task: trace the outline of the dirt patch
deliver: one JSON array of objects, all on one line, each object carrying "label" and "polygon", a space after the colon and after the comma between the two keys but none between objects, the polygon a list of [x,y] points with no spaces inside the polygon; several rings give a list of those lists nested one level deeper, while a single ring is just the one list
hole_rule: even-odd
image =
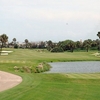
[{"label": "dirt patch", "polygon": [[19,76],[12,74],[6,72],[0,71],[0,92],[11,88],[17,85],[22,82],[22,78]]}]

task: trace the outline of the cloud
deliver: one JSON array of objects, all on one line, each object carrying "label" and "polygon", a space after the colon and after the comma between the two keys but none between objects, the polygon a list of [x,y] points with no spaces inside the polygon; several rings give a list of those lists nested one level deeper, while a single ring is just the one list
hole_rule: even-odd
[{"label": "cloud", "polygon": [[[0,15],[3,15],[1,16],[0,17],[1,21],[0,26],[0,31],[2,34],[3,30],[10,35],[11,33],[11,37],[15,36],[19,38],[21,33],[22,36],[23,34],[23,38],[24,38],[30,37],[31,40],[35,37],[35,39],[43,39],[45,38],[46,39],[61,40],[69,38],[70,39],[78,39],[82,37],[85,39],[87,37],[89,37],[89,35],[94,38],[95,31],[97,32],[100,28],[99,26],[98,29],[93,28],[100,22],[100,0],[0,0]],[[68,23],[68,25],[65,24]],[[29,36],[34,36],[32,37]],[[12,34],[13,32],[13,36]]]},{"label": "cloud", "polygon": [[29,1],[25,0],[2,0],[1,4],[2,4],[1,12],[5,12],[3,13],[5,18],[7,17],[8,18],[16,18],[14,19],[18,18],[20,19],[24,18],[32,20],[36,19],[38,20],[39,18],[39,20],[43,19],[48,20],[57,20],[61,19],[64,20],[81,19],[91,19],[89,18],[96,20],[98,20],[100,17],[100,13],[98,12],[100,7],[99,6],[100,1],[98,1],[98,0],[94,2],[94,0],[92,0],[90,3],[90,0],[86,1],[87,0],[80,0],[82,1],[76,0],[72,0],[73,2],[68,1],[70,0],[65,1],[67,0],[61,0],[63,1],[59,0],[60,1],[56,0],[55,1],[53,0],[48,0],[50,1],[44,0],[27,0]]}]

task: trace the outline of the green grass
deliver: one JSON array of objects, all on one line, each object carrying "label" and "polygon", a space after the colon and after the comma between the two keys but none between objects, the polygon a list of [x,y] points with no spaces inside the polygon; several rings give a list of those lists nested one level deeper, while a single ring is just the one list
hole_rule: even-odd
[{"label": "green grass", "polygon": [[[66,77],[65,75],[59,74],[30,74],[20,73],[19,75],[23,77],[23,82],[19,85],[11,89],[0,93],[0,100],[52,100],[50,99],[55,100],[99,100],[100,98],[100,80],[98,79],[85,79],[77,78],[77,79]],[[97,75],[98,77],[98,74]]]},{"label": "green grass", "polygon": [[48,61],[48,62],[51,61],[78,61],[89,60],[87,61],[92,60],[100,60],[99,57],[96,57],[93,55],[92,54],[98,51],[83,52],[76,52],[70,53],[72,52],[57,53],[52,53],[45,50],[43,52],[39,52],[35,49],[36,50],[31,49],[33,50],[29,49],[31,50],[25,49],[9,49],[13,51],[14,52],[10,54],[7,56],[1,56],[0,62],[4,61],[7,62],[7,61],[11,62],[15,61],[18,62],[16,61],[23,62],[30,62],[28,63],[33,62],[31,63],[35,62]]},{"label": "green grass", "polygon": [[93,55],[92,54],[98,51],[83,52],[77,52],[69,53],[71,52],[57,53],[51,53],[45,50],[44,52],[37,52],[37,50],[19,49],[9,49],[15,51],[7,56],[0,56],[0,70],[1,70],[13,73],[19,75],[23,78],[23,82],[17,86],[11,89],[4,91],[0,93],[0,100],[99,100],[100,98],[100,73],[90,74],[55,74],[37,73],[27,73],[15,72],[13,68],[15,66],[20,66],[18,67],[25,66],[30,66],[34,67],[38,65],[36,64],[46,61],[46,62],[65,61],[100,61],[100,58]]}]

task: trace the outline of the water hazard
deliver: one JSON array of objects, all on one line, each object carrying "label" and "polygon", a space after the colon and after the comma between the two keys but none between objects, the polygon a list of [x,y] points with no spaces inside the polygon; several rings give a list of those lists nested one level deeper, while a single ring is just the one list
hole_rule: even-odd
[{"label": "water hazard", "polygon": [[96,73],[100,72],[100,61],[84,61],[86,62],[82,61],[84,62],[60,62],[48,63],[53,67],[50,69],[51,70],[47,72],[49,73]]}]

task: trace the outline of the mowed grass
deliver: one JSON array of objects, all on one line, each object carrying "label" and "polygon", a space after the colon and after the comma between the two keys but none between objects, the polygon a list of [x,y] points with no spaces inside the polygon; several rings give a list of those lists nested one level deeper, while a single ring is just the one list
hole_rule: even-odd
[{"label": "mowed grass", "polygon": [[100,58],[93,55],[91,55],[95,53],[98,51],[83,52],[76,52],[70,53],[72,52],[57,53],[53,53],[49,52],[46,50],[41,50],[39,51],[35,49],[30,50],[28,49],[7,49],[13,51],[13,53],[11,53],[7,56],[0,56],[0,62],[13,62],[11,63],[15,62],[13,63],[18,62],[33,62],[31,63],[36,62],[34,63],[44,61],[50,62],[51,60],[52,62],[55,61],[89,61],[98,60],[96,61],[100,60]]},{"label": "mowed grass", "polygon": [[27,73],[15,72],[13,68],[15,66],[31,66],[35,67],[38,63],[40,63],[44,61],[48,62],[61,61],[96,61],[100,61],[100,58],[93,55],[91,55],[97,51],[90,51],[89,53],[85,52],[76,52],[72,53],[68,52],[60,53],[51,53],[45,50],[41,52],[36,51],[38,50],[19,49],[18,50],[14,49],[9,49],[15,51],[7,56],[0,56],[0,70],[1,70],[13,73],[19,75],[23,78],[23,82],[17,86],[11,89],[4,91],[0,93],[0,100],[99,100],[100,98],[100,73],[90,74],[72,74],[74,73],[68,74],[55,74],[37,73]]},{"label": "mowed grass", "polygon": [[62,74],[30,74],[20,73],[19,75],[23,77],[23,82],[19,85],[13,88],[0,93],[0,100],[99,100],[100,98],[100,79],[87,79],[75,78],[77,79],[66,77],[66,75]]}]

